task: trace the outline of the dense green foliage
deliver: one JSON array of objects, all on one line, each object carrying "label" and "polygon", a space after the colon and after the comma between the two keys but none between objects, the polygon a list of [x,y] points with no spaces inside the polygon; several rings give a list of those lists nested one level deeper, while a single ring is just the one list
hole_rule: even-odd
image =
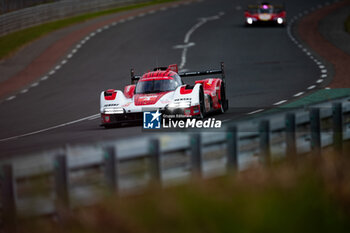
[{"label": "dense green foliage", "polygon": [[345,30],[350,33],[350,14],[345,22]]}]

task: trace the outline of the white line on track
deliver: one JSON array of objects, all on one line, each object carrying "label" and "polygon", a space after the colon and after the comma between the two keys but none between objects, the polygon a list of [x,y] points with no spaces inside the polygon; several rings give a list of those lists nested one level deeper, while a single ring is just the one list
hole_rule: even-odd
[{"label": "white line on track", "polygon": [[200,27],[206,23],[210,21],[216,20],[220,18],[220,16],[224,15],[224,12],[219,12],[218,15],[215,15],[210,17],[206,17],[200,18],[198,23],[193,26],[185,35],[184,41],[184,45],[178,45],[175,47],[179,48],[179,46],[182,46],[183,51],[182,52],[181,58],[181,62],[179,66],[179,69],[183,69],[184,68],[186,64],[188,48],[194,45],[189,42],[190,40],[191,35]]},{"label": "white line on track", "polygon": [[37,82],[33,82],[35,83],[31,84],[31,87],[35,87],[39,85],[39,83]]},{"label": "white line on track", "polygon": [[247,113],[247,115],[251,115],[264,111],[264,109],[260,109]]},{"label": "white line on track", "polygon": [[44,76],[39,80],[44,81],[48,79],[48,76]]},{"label": "white line on track", "polygon": [[0,139],[0,142],[3,142],[17,139],[37,134],[51,130],[59,128],[70,125],[80,122],[85,121],[83,120],[88,120],[95,117],[100,116],[100,114],[96,114],[94,115],[93,115],[76,120],[72,121],[62,124],[50,127],[40,130],[28,133],[15,136],[2,139]]},{"label": "white line on track", "polygon": [[88,119],[89,120],[94,120],[100,118],[100,114],[97,114],[93,116]]},{"label": "white line on track", "polygon": [[8,101],[12,100],[16,98],[16,96],[11,96],[6,99]]},{"label": "white line on track", "polygon": [[23,89],[20,93],[24,94],[24,93],[28,92],[28,89]]},{"label": "white line on track", "polygon": [[195,44],[194,42],[190,42],[190,43],[182,45],[176,45],[172,48],[177,49],[181,49],[188,48],[196,45]]},{"label": "white line on track", "polygon": [[300,92],[298,93],[292,96],[297,97],[298,97],[304,94],[304,92]]},{"label": "white line on track", "polygon": [[280,101],[273,104],[273,105],[278,106],[276,105],[280,105],[287,102],[287,100],[282,100]]},{"label": "white line on track", "polygon": [[[308,87],[307,87],[306,91],[297,93],[298,94],[293,95],[293,97],[298,97],[304,94],[309,90],[315,89],[317,85],[319,85],[324,82],[324,78],[326,78],[328,70],[327,70],[325,65],[320,61],[313,56],[311,52],[300,43],[299,42],[293,35],[292,31],[293,25],[297,20],[305,15],[306,15],[315,10],[322,7],[323,6],[319,4],[316,8],[314,7],[310,8],[309,10],[305,10],[297,15],[294,16],[290,21],[290,22],[287,27],[287,33],[292,42],[294,42],[311,60],[315,62],[315,63],[318,67],[321,73],[321,74],[320,78],[316,81],[315,80],[315,84]],[[285,102],[286,101],[281,101],[274,104],[274,105],[278,105]],[[328,89],[328,86],[327,88],[324,89]]]}]

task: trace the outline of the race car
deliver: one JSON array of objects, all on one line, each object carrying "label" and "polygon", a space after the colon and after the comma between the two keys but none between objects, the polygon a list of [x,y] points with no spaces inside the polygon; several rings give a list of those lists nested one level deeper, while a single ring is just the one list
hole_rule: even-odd
[{"label": "race car", "polygon": [[[143,118],[143,112],[148,111],[159,111],[165,114],[181,114],[186,117],[204,118],[209,112],[220,113],[224,113],[228,108],[228,101],[226,97],[224,65],[225,64],[221,63],[221,69],[179,73],[177,64],[166,67],[157,67],[151,72],[147,72],[141,76],[133,74],[135,70],[131,69],[131,85],[125,86],[124,90],[109,89],[101,92],[100,99],[100,110],[102,123],[101,125],[107,128],[111,126],[119,126],[123,123],[141,122]],[[183,78],[203,76],[212,76],[214,75],[221,75],[218,77],[213,77],[200,80],[196,80],[194,85],[183,84]]]},{"label": "race car", "polygon": [[266,2],[256,5],[249,5],[246,11],[245,12],[245,22],[246,26],[256,25],[261,24],[272,24],[284,26],[286,23],[286,12],[283,5],[273,5]]}]

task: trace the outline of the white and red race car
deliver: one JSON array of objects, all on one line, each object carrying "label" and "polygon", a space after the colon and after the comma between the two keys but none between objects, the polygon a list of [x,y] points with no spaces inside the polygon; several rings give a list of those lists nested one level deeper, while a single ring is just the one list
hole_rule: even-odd
[{"label": "white and red race car", "polygon": [[[135,76],[132,68],[131,73],[131,85],[126,86],[123,91],[119,90],[111,89],[102,92],[100,96],[100,110],[102,123],[101,125],[107,128],[111,126],[118,126],[124,123],[141,122],[145,111],[158,111],[169,114],[182,114],[187,117],[193,117],[204,118],[208,112],[213,112],[224,113],[228,108],[228,101],[226,98],[225,79],[224,66],[221,62],[221,69],[192,72],[178,73],[178,65],[171,65],[164,67],[155,68],[153,72],[148,72],[141,76]],[[220,74],[220,77],[208,78],[201,80],[196,80],[194,86],[187,85],[183,83],[182,78],[198,76],[211,76]]]},{"label": "white and red race car", "polygon": [[249,5],[246,11],[245,12],[245,24],[248,26],[252,25],[265,24],[269,23],[272,24],[284,26],[286,23],[286,13],[285,9],[283,5],[273,5],[266,2],[256,5]]}]

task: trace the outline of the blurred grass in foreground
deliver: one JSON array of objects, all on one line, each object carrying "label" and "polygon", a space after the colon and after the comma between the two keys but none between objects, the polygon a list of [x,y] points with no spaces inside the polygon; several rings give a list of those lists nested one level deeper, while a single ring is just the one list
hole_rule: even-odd
[{"label": "blurred grass in foreground", "polygon": [[345,24],[345,29],[349,34],[350,32],[350,15],[349,15],[346,20],[344,24]]},{"label": "blurred grass in foreground", "polygon": [[102,203],[90,208],[83,208],[72,213],[67,213],[63,221],[55,221],[40,219],[31,219],[20,223],[18,232],[75,233],[82,232],[101,233],[124,232],[132,233],[136,232],[149,233],[170,233],[174,232],[189,233],[217,232],[224,233],[257,232],[262,233],[281,232],[285,233],[336,232],[350,232],[350,159],[345,156],[337,156],[327,151],[320,159],[310,156],[301,158],[297,161],[280,161],[267,168],[256,166],[234,176],[229,176],[206,180],[194,180],[184,185],[163,189],[153,186],[140,195],[125,197],[107,197]]},{"label": "blurred grass in foreground", "polygon": [[76,16],[52,22],[46,23],[28,28],[5,35],[0,37],[0,59],[4,58],[12,54],[18,50],[25,45],[47,34],[60,29],[95,18],[102,16],[119,12],[131,10],[139,8],[153,5],[167,2],[176,1],[174,0],[151,0],[148,2],[142,3],[125,6],[102,11],[93,13],[89,13]]}]

